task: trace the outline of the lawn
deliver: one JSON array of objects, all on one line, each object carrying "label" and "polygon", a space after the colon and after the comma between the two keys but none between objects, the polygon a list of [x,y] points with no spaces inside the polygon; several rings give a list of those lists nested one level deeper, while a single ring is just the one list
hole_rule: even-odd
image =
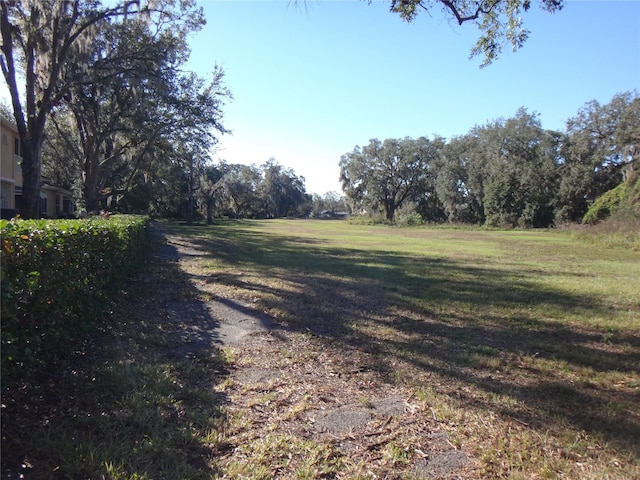
[{"label": "lawn", "polygon": [[284,329],[310,333],[330,343],[367,351],[377,359],[376,367],[388,382],[416,393],[434,415],[451,423],[455,442],[466,445],[480,461],[482,476],[597,478],[630,478],[638,475],[640,443],[640,252],[599,248],[563,232],[437,228],[401,228],[353,225],[341,221],[225,221],[214,226],[178,229],[209,252],[191,274],[215,276],[209,295],[250,299],[275,318]]},{"label": "lawn", "polygon": [[[601,247],[565,232],[353,225],[343,221],[280,220],[260,221],[224,220],[210,226],[162,223],[166,241],[184,252],[179,261],[156,256],[120,295],[98,332],[59,367],[3,400],[3,469],[8,453],[28,465],[26,473],[58,472],[60,478],[419,478],[564,478],[587,479],[640,478],[640,252]],[[186,299],[204,304],[218,300],[237,302],[273,319],[274,335],[187,358],[178,357],[180,334],[166,307]],[[330,435],[316,426],[326,419],[319,412],[374,409],[400,397],[412,415],[392,415],[368,426],[366,431]],[[435,460],[460,459],[444,449],[464,453],[465,470],[434,470]],[[269,381],[247,381],[250,372],[273,375]]]}]

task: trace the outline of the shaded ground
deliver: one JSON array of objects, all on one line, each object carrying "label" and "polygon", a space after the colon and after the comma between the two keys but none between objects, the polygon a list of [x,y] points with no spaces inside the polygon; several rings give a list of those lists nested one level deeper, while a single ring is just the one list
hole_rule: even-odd
[{"label": "shaded ground", "polygon": [[[31,377],[17,389],[2,394],[2,479],[133,478],[132,474],[145,474],[151,462],[162,475],[139,478],[397,478],[428,479],[478,478],[476,459],[450,435],[460,427],[441,418],[409,389],[388,382],[389,369],[373,353],[357,346],[349,346],[316,330],[294,330],[273,318],[258,299],[231,291],[216,295],[217,288],[246,281],[242,270],[201,276],[198,265],[211,253],[210,248],[160,230],[148,264],[120,294],[109,311],[92,332],[64,358],[54,359],[46,370]],[[177,462],[191,471],[170,472]],[[201,441],[208,428],[212,431],[210,443]],[[121,473],[96,474],[115,469]]]},{"label": "shaded ground", "polygon": [[[204,302],[198,299],[185,298],[168,302],[165,306],[171,320],[184,328],[183,342],[185,346],[181,350],[211,348],[215,346],[230,345],[237,343],[246,335],[262,332],[267,332],[272,324],[271,320],[268,316],[258,313],[246,302],[223,299]],[[178,242],[173,244],[169,238],[167,243],[159,247],[156,256],[163,261],[184,262],[200,256],[199,250],[194,246]]]},{"label": "shaded ground", "polygon": [[[341,462],[337,470],[349,478],[395,478],[409,475],[472,478],[519,477],[628,478],[636,476],[640,426],[637,405],[637,374],[640,363],[640,345],[634,329],[609,330],[574,319],[604,317],[614,310],[624,311],[632,325],[639,306],[633,296],[617,305],[583,291],[545,286],[536,275],[584,276],[583,271],[569,264],[576,254],[571,247],[534,245],[543,250],[542,260],[556,254],[550,266],[530,272],[532,266],[518,263],[515,248],[524,256],[533,243],[508,241],[509,252],[498,256],[508,264],[493,264],[473,255],[412,255],[387,248],[384,235],[371,235],[373,242],[351,248],[303,233],[304,225],[287,223],[282,231],[270,225],[263,230],[250,223],[234,222],[194,231],[188,238],[170,237],[170,243],[192,254],[181,263],[203,301],[234,300],[274,319],[269,332],[250,336],[230,349],[234,367],[229,381],[219,389],[229,399],[229,410],[236,418],[247,417],[247,426],[234,429],[231,439],[234,454],[226,457],[230,470],[241,476],[250,473],[247,466],[287,464],[288,474],[304,463],[298,443],[309,440],[328,447],[318,455]],[[411,405],[403,415],[393,415],[385,427],[372,405],[395,396]],[[279,446],[287,451],[286,460],[262,448],[261,442]],[[250,378],[267,378],[266,382],[246,382],[241,373],[249,367]],[[261,478],[287,474],[278,469],[265,472]],[[607,278],[607,274],[591,273],[585,281]],[[355,433],[337,433],[350,421]]]},{"label": "shaded ground", "polygon": [[[223,346],[231,352],[234,366],[219,390],[228,398],[226,408],[230,417],[241,417],[248,427],[237,430],[229,440],[231,445],[224,459],[231,467],[250,472],[255,453],[245,447],[258,439],[283,434],[292,444],[299,440],[330,446],[334,455],[348,459],[345,475],[362,475],[366,478],[473,478],[475,462],[464,449],[450,441],[447,431],[456,427],[437,418],[434,413],[411,403],[416,393],[391,386],[383,380],[384,373],[374,356],[358,348],[345,349],[343,345],[310,332],[303,333],[285,330],[248,300],[218,297],[204,301],[199,297],[170,301],[166,306],[169,317],[184,331],[180,348],[172,347],[172,354],[193,355],[198,350]],[[186,271],[190,262],[196,262],[209,253],[187,239],[166,235],[166,244],[157,252],[160,259],[181,263]],[[287,479],[303,460],[292,458],[287,468],[274,465],[273,476]],[[225,278],[191,276],[193,283],[204,291],[209,284],[229,280]]]},{"label": "shaded ground", "polygon": [[[238,365],[231,375],[232,384],[224,389],[230,400],[228,407],[230,412],[250,418],[251,426],[237,435],[235,455],[244,456],[243,462],[250,464],[252,452],[244,450],[243,445],[274,432],[331,446],[337,455],[348,458],[350,474],[370,475],[374,478],[400,478],[400,473],[411,474],[413,478],[471,478],[473,463],[464,449],[450,442],[447,429],[456,427],[439,420],[415,403],[413,393],[391,387],[381,380],[380,374],[369,368],[367,355],[357,351],[347,352],[336,345],[319,349],[312,336],[289,334],[278,336],[260,334],[237,345]],[[255,366],[267,361],[268,367]]]}]

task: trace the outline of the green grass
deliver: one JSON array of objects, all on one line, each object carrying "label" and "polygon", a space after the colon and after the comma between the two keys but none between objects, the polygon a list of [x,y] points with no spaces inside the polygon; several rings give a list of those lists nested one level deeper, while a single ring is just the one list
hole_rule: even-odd
[{"label": "green grass", "polygon": [[501,317],[530,317],[539,322],[578,320],[594,326],[639,328],[640,299],[636,280],[640,271],[640,254],[623,250],[596,248],[557,231],[501,231],[430,229],[402,229],[379,226],[360,226],[337,222],[277,221],[234,222],[224,223],[211,228],[190,229],[189,234],[199,238],[211,252],[211,267],[218,271],[241,268],[244,274],[258,274],[267,268],[272,277],[295,280],[303,287],[313,283],[313,278],[336,280],[328,286],[347,284],[371,285],[394,297],[394,305],[413,306],[435,311],[450,310],[452,318],[470,311]]},{"label": "green grass", "polygon": [[[160,363],[141,365],[110,365],[95,371],[90,383],[83,385],[68,398],[61,408],[66,409],[62,415],[51,414],[51,420],[44,426],[31,425],[32,431],[21,434],[28,437],[22,440],[20,447],[29,454],[26,463],[36,470],[27,470],[26,475],[59,472],[69,478],[150,479],[160,478],[193,479],[211,478],[217,467],[212,450],[223,442],[218,433],[223,425],[223,418],[218,399],[211,393],[184,385],[196,380],[190,376],[210,375],[210,369],[206,362],[196,367],[183,361],[172,364]],[[95,404],[85,405],[81,402],[73,403],[78,399],[91,399]],[[63,400],[70,392],[60,392]]]},{"label": "green grass", "polygon": [[[566,232],[351,225],[343,221],[222,221],[210,226],[163,225],[175,241],[183,241],[204,254],[182,262],[153,262],[121,297],[111,321],[98,335],[99,352],[85,352],[59,371],[67,384],[48,385],[46,375],[3,400],[12,416],[3,416],[3,435],[12,440],[2,451],[32,465],[26,473],[73,478],[143,479],[182,478],[372,478],[373,473],[403,471],[409,479],[416,441],[411,423],[383,438],[390,440],[368,452],[371,457],[347,457],[331,442],[311,442],[297,422],[318,403],[312,391],[296,392],[294,383],[244,386],[226,376],[227,365],[257,366],[260,362],[232,349],[211,351],[211,355],[177,359],[169,355],[180,337],[178,327],[167,320],[163,305],[174,300],[224,298],[247,300],[274,319],[277,330],[293,334],[289,343],[275,346],[272,369],[318,362],[330,355],[359,353],[373,359],[367,363],[389,388],[411,398],[417,414],[447,430],[451,447],[462,448],[478,462],[473,478],[640,478],[640,252],[591,243]],[[365,390],[351,399],[366,408],[375,398]],[[247,410],[232,409],[234,393]],[[249,412],[256,408],[266,416],[254,419]],[[46,399],[62,389],[66,392],[57,400]]]},{"label": "green grass", "polygon": [[387,366],[387,381],[410,389],[436,385],[438,393],[431,401],[433,408],[454,422],[467,418],[460,440],[477,447],[486,476],[529,475],[552,478],[561,472],[571,478],[622,478],[637,474],[640,451],[640,337],[640,252],[598,246],[560,231],[508,231],[473,229],[421,228],[404,229],[385,226],[351,225],[343,222],[274,220],[270,221],[233,221],[182,230],[212,255],[200,266],[202,275],[228,273],[218,284],[216,294],[256,299],[286,330],[309,331],[351,347],[365,348]]}]

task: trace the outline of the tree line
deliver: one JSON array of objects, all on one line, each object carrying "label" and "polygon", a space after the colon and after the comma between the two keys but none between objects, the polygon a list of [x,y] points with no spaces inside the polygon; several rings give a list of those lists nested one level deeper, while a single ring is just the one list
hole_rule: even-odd
[{"label": "tree line", "polygon": [[210,165],[204,168],[199,182],[197,198],[201,210],[210,223],[214,217],[225,216],[233,218],[257,218],[308,217],[313,207],[313,197],[305,192],[305,178],[297,175],[292,169],[283,167],[272,158],[261,166],[236,164],[229,164],[223,161],[216,165]]},{"label": "tree line", "polygon": [[297,175],[293,169],[284,167],[271,158],[261,166],[237,164],[232,164],[222,161],[216,165],[209,165],[204,168],[198,187],[197,202],[202,213],[209,223],[216,217],[226,216],[232,218],[259,218],[263,219],[288,217],[299,218],[333,218],[351,213],[345,197],[336,192],[327,192],[322,195],[306,193],[304,177]]},{"label": "tree line", "polygon": [[345,154],[340,159],[340,178],[344,192],[353,210],[383,216],[388,221],[393,221],[398,211],[420,215],[423,221],[531,227],[544,227],[560,223],[581,221],[591,204],[601,195],[621,183],[626,173],[632,169],[640,156],[640,99],[636,91],[616,94],[609,103],[602,105],[595,101],[589,102],[566,122],[566,132],[544,130],[537,114],[520,108],[512,118],[490,121],[448,141],[441,137],[374,140]]},{"label": "tree line", "polygon": [[[210,156],[220,134],[230,133],[222,123],[224,103],[232,97],[224,85],[224,70],[214,65],[209,80],[182,69],[190,54],[187,37],[202,28],[206,19],[193,0],[122,1],[104,5],[98,1],[87,0],[30,2],[26,1],[1,2],[3,44],[0,65],[12,95],[12,106],[3,106],[0,113],[17,126],[21,142],[23,183],[24,217],[39,217],[40,178],[74,192],[81,208],[91,212],[103,210],[142,213],[165,217],[195,218],[201,212],[208,220],[221,215],[239,218],[305,217],[313,211],[313,199],[305,190],[304,179],[270,158],[264,165],[212,164]],[[19,94],[19,81],[24,81],[25,95]]]}]

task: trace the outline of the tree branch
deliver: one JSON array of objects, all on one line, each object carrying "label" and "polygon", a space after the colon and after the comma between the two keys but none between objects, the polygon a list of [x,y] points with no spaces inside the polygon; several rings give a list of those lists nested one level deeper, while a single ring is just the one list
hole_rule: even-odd
[{"label": "tree branch", "polygon": [[[500,0],[488,1],[483,1],[479,3],[474,13],[465,15],[463,11],[459,10],[455,4],[455,0],[439,0],[455,17],[459,25],[461,25],[466,22],[476,20],[482,15],[487,15],[491,13],[493,9],[497,6]],[[421,2],[421,6],[426,9],[422,4]]]}]

